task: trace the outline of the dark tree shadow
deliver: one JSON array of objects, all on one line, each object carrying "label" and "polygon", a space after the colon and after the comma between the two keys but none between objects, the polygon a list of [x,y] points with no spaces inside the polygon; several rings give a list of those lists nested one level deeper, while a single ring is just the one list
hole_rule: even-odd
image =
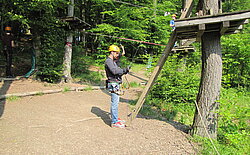
[{"label": "dark tree shadow", "polygon": [[132,72],[129,72],[128,74],[143,81],[147,82],[149,80],[147,80],[136,75]]},{"label": "dark tree shadow", "polygon": [[[157,109],[153,109],[149,106],[145,105],[147,106],[144,105],[136,117],[136,118],[151,119],[162,121],[167,123],[171,125],[178,130],[188,134],[190,133],[191,127],[182,123],[175,121],[172,119],[176,116],[177,112],[178,111],[169,111],[167,110],[164,112],[172,115],[167,117],[170,117],[168,118],[162,115],[160,111]],[[141,111],[144,108],[149,109],[151,109],[146,111],[151,111],[149,115],[146,114]]]},{"label": "dark tree shadow", "polygon": [[[1,88],[0,89],[0,95],[6,95],[7,92],[12,82],[13,81],[4,81],[4,82]],[[4,112],[6,101],[6,99],[2,99],[1,101],[0,99],[0,118],[1,118]]]},{"label": "dark tree shadow", "polygon": [[111,122],[110,113],[101,109],[98,107],[92,107],[91,110],[91,112],[95,114],[96,116],[100,117],[103,121],[103,122],[109,126],[110,126]]}]

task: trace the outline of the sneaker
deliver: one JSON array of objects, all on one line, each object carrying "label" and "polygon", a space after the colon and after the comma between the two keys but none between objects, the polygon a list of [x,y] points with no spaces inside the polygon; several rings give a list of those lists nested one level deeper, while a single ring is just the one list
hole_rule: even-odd
[{"label": "sneaker", "polygon": [[120,122],[115,122],[117,123],[111,124],[112,129],[113,128],[124,128],[126,126]]},{"label": "sneaker", "polygon": [[125,123],[126,121],[119,118],[118,117],[118,122]]}]

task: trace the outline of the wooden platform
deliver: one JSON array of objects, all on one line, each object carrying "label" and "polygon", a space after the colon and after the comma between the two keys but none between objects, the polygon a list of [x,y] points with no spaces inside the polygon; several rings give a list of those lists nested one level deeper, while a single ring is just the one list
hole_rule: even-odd
[{"label": "wooden platform", "polygon": [[195,51],[195,48],[192,46],[181,46],[179,47],[174,47],[172,50],[172,52],[177,53],[186,53]]},{"label": "wooden platform", "polygon": [[221,33],[221,35],[228,34],[232,34],[243,28],[242,25],[248,23],[248,19],[250,18],[250,10],[244,10],[246,11],[233,12],[220,14],[216,15],[212,15],[199,17],[195,17],[189,18],[179,19],[175,21],[177,37],[177,41],[178,40],[193,38],[197,38],[198,41],[201,36],[202,36],[204,32],[214,32],[216,31]]},{"label": "wooden platform", "polygon": [[79,28],[77,29],[82,28],[86,28],[92,26],[79,18],[74,16],[71,17],[67,17],[60,19],[64,22],[68,22],[69,23],[71,27],[75,28]]}]

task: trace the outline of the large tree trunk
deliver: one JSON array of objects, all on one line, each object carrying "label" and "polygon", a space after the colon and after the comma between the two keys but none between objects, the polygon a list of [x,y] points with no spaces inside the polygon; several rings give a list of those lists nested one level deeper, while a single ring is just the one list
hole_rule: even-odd
[{"label": "large tree trunk", "polygon": [[[221,84],[222,70],[222,58],[220,42],[220,32],[205,32],[202,37],[202,72],[199,92],[197,98],[198,110],[197,108],[194,117],[192,134],[195,134],[199,136],[206,137],[210,137],[216,139],[217,137],[218,115],[219,104],[218,100],[219,100]],[[219,0],[199,0],[197,8],[201,16],[202,15],[211,15],[218,14],[220,6],[219,5]]]},{"label": "large tree trunk", "polygon": [[[69,37],[68,35],[65,47],[65,52],[63,66],[63,75],[61,81],[61,83],[65,83],[63,82],[70,83],[72,81],[71,72],[71,67],[72,51],[72,45],[73,37],[72,33],[69,33]],[[74,15],[74,0],[70,0],[71,4],[68,7],[68,16],[71,17]]]},{"label": "large tree trunk", "polygon": [[[219,107],[219,101],[218,103],[219,98],[221,85],[222,69],[222,58],[220,42],[220,32],[210,32],[206,33],[202,36],[202,74],[199,92],[197,98],[198,107],[201,114],[201,117],[200,116],[196,108],[196,111],[193,124],[193,129],[192,133],[204,137],[208,137],[206,134],[206,129],[207,130],[211,138],[217,138],[217,133],[218,115],[217,111]],[[205,130],[202,122],[201,122],[201,118],[204,122],[205,126]]]},{"label": "large tree trunk", "polygon": [[63,76],[61,82],[64,83],[64,82],[69,83],[72,81],[71,72],[71,67],[72,51],[72,44],[73,36],[71,33],[67,38],[67,42],[65,46],[65,52],[63,66],[64,70],[63,68]]}]

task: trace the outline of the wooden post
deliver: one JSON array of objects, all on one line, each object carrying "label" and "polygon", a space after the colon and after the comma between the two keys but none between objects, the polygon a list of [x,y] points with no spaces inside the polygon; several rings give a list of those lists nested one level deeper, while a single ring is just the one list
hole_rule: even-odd
[{"label": "wooden post", "polygon": [[201,37],[203,34],[205,30],[205,24],[199,24],[198,27],[198,31],[196,40],[199,42],[201,41]]},{"label": "wooden post", "polygon": [[176,40],[176,31],[174,31],[171,36],[165,49],[159,61],[158,62],[157,66],[155,67],[153,72],[152,72],[151,76],[146,85],[146,86],[143,91],[136,104],[135,108],[129,116],[128,123],[128,125],[131,125],[132,121],[135,119],[141,108],[146,98],[146,97],[155,81],[157,78],[168,56],[174,45]]},{"label": "wooden post", "polygon": [[[193,0],[182,0],[183,4],[182,15],[181,13],[180,19],[186,18],[190,16],[191,14],[191,13],[193,6]],[[185,43],[183,42],[187,42],[189,40],[180,40],[179,46],[184,46],[186,45],[183,44]],[[189,45],[193,42],[189,42],[191,43],[187,45],[185,46],[190,46]]]},{"label": "wooden post", "polygon": [[222,35],[226,32],[230,25],[229,21],[224,21],[222,24],[220,32],[221,36]]},{"label": "wooden post", "polygon": [[[61,79],[61,83],[70,83],[72,81],[71,72],[71,65],[72,53],[72,49],[73,33],[72,35],[71,31],[67,37],[67,39],[65,47],[65,52],[63,66],[63,75]],[[73,17],[74,15],[74,0],[70,0],[71,3],[70,4],[68,7],[68,15],[69,17]]]},{"label": "wooden post", "polygon": [[184,5],[181,16],[180,15],[180,19],[186,18],[190,16],[193,6],[193,0],[184,0],[183,3],[184,3],[183,7]]}]

